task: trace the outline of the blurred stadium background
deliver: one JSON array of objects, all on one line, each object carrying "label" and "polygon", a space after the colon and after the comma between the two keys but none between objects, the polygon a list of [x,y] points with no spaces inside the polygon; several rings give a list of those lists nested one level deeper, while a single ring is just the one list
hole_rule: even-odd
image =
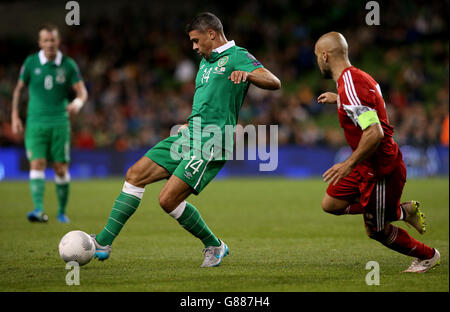
[{"label": "blurred stadium background", "polygon": [[[89,93],[89,100],[79,115],[72,120],[72,155],[71,174],[73,178],[120,176],[150,147],[167,136],[173,124],[183,124],[190,113],[194,87],[193,79],[199,62],[184,31],[185,24],[200,11],[212,11],[222,20],[227,38],[246,48],[282,80],[282,89],[277,92],[267,92],[254,87],[250,89],[240,115],[240,124],[279,125],[279,153],[277,171],[264,173],[258,171],[259,160],[232,161],[220,172],[221,177],[240,175],[272,175],[292,177],[318,176],[333,163],[347,156],[349,152],[337,119],[335,107],[319,105],[315,99],[321,92],[335,90],[334,82],[322,80],[315,63],[314,42],[323,33],[333,30],[342,32],[348,40],[352,64],[368,72],[380,83],[391,122],[395,127],[395,139],[401,146],[409,171],[409,177],[420,176],[448,175],[449,66],[448,1],[380,1],[381,26],[365,25],[366,1],[327,1],[249,0],[242,2],[223,1],[208,5],[203,1],[110,1],[79,1],[81,12],[81,26],[66,26],[65,1],[10,1],[0,3],[0,168],[0,179],[28,179],[28,165],[23,145],[23,137],[12,134],[10,124],[12,92],[17,81],[20,67],[27,56],[37,50],[37,28],[47,20],[58,25],[62,36],[62,51],[75,59],[79,65]],[[22,96],[21,110],[24,121],[27,98]],[[49,169],[48,178],[54,174]]]}]

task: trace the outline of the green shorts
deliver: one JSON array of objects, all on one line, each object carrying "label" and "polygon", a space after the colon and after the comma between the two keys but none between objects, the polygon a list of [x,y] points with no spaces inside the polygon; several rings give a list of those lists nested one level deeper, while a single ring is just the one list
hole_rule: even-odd
[{"label": "green shorts", "polygon": [[66,163],[70,162],[70,125],[47,126],[43,125],[27,124],[25,135],[25,145],[27,157],[30,161],[38,159],[45,159],[52,162]]},{"label": "green shorts", "polygon": [[161,141],[148,151],[145,155],[147,157],[168,171],[171,175],[175,175],[186,183],[192,188],[193,194],[198,195],[206,186],[219,172],[226,162],[226,160],[213,160],[214,150],[212,149],[206,153],[195,153],[193,149],[191,149],[187,152],[185,152],[183,158],[182,146],[177,146],[175,142],[180,138],[181,134],[177,135],[171,136]]}]

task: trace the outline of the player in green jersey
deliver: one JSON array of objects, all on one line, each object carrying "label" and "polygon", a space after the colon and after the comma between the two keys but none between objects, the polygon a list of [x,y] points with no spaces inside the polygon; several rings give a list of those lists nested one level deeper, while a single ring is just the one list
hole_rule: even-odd
[{"label": "player in green jersey", "polygon": [[[70,130],[69,115],[77,113],[81,108],[87,99],[87,92],[78,68],[74,60],[59,51],[60,37],[57,27],[51,24],[45,24],[39,30],[39,42],[40,51],[27,57],[21,69],[19,79],[13,94],[12,107],[12,132],[17,133],[22,133],[24,129],[19,113],[19,101],[22,90],[27,86],[29,93],[25,135],[25,144],[27,156],[30,162],[30,187],[34,208],[26,217],[33,222],[46,222],[48,218],[44,212],[43,201],[45,186],[45,170],[48,162],[52,162],[55,173],[56,192],[58,199],[58,221],[65,223],[69,222],[66,212],[69,193],[70,177],[68,170],[70,158]],[[70,104],[68,100],[70,87],[76,92],[76,97]]]},{"label": "player in green jersey", "polygon": [[[221,21],[212,13],[201,13],[187,27],[187,33],[193,45],[193,50],[203,57],[201,61],[196,79],[196,90],[194,95],[192,112],[188,119],[188,125],[177,134],[160,142],[151,149],[128,170],[122,191],[115,202],[106,225],[98,235],[92,235],[96,246],[96,258],[104,260],[109,257],[112,243],[128,219],[138,207],[147,185],[163,179],[168,179],[159,194],[159,202],[164,211],[177,220],[179,224],[204,244],[204,260],[201,267],[211,267],[219,265],[228,252],[228,246],[216,237],[206,224],[195,207],[186,201],[187,197],[192,194],[198,195],[207,184],[215,177],[226,162],[226,157],[220,156],[221,152],[228,150],[231,144],[209,144],[209,137],[196,139],[197,134],[213,128],[219,133],[216,137],[220,142],[226,135],[225,126],[235,127],[239,112],[250,83],[261,88],[275,90],[281,87],[279,79],[266,69],[246,50],[235,45],[234,41],[227,41]],[[188,147],[186,152],[183,147]]]}]

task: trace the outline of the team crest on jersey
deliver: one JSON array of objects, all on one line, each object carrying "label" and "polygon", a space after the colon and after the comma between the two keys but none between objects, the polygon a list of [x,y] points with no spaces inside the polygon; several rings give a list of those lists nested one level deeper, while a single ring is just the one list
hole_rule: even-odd
[{"label": "team crest on jersey", "polygon": [[39,68],[35,68],[34,73],[36,75],[40,75],[41,73],[41,69]]},{"label": "team crest on jersey", "polygon": [[228,61],[228,56],[223,56],[225,57],[220,58],[218,62],[218,66],[221,67],[223,67]]},{"label": "team crest on jersey", "polygon": [[59,67],[56,71],[56,82],[60,84],[63,84],[65,81],[66,80],[65,73],[64,69],[60,68]]}]

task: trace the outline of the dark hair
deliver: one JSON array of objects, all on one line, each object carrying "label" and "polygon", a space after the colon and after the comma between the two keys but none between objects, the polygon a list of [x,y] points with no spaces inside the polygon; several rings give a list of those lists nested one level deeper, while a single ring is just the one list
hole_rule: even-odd
[{"label": "dark hair", "polygon": [[44,23],[46,24],[42,24],[39,28],[39,33],[43,30],[45,30],[51,32],[55,30],[58,32],[58,36],[59,35],[59,31],[58,26],[54,25],[56,24],[50,23]]},{"label": "dark hair", "polygon": [[223,26],[219,18],[213,14],[208,12],[203,12],[194,17],[190,23],[186,25],[186,33],[188,33],[194,30],[196,30],[204,32],[210,29],[214,30],[220,34],[223,34]]}]

